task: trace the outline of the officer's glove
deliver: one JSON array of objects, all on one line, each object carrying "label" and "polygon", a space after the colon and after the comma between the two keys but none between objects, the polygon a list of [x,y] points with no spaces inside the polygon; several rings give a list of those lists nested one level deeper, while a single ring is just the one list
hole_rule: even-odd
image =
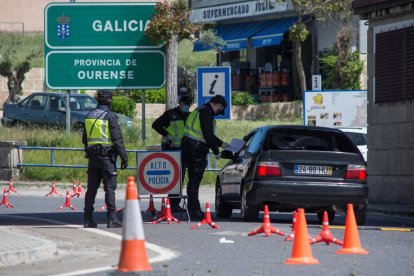
[{"label": "officer's glove", "polygon": [[214,157],[217,161],[218,160],[221,158],[221,153],[216,154]]},{"label": "officer's glove", "polygon": [[128,161],[126,160],[122,160],[121,163],[121,169],[123,170],[127,168],[128,166]]}]

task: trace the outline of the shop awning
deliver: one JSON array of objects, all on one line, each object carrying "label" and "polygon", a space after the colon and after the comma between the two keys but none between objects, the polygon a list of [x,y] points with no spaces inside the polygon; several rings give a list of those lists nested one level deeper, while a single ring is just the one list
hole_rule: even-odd
[{"label": "shop awning", "polygon": [[284,18],[282,19],[266,21],[266,26],[252,36],[252,48],[264,47],[274,45],[279,45],[283,38],[284,33],[288,31],[291,26],[296,22],[296,18]]}]

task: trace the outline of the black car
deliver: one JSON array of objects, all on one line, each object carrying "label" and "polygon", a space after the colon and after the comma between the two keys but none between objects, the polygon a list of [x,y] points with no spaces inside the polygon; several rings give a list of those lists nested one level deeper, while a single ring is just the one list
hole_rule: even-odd
[{"label": "black car", "polygon": [[223,218],[231,217],[232,209],[240,209],[242,221],[256,221],[262,208],[266,203],[271,211],[292,211],[298,208],[305,208],[307,212],[316,212],[321,222],[324,209],[328,212],[329,221],[333,222],[336,211],[345,211],[347,202],[354,204],[355,216],[358,224],[363,225],[366,219],[368,190],[366,168],[364,159],[357,147],[344,133],[339,130],[330,128],[305,126],[265,126],[253,130],[243,138],[245,145],[238,153],[223,151],[221,156],[232,160],[218,173],[216,184],[216,197],[215,201],[216,215]]},{"label": "black car", "polygon": [[[66,93],[44,92],[36,92],[17,103],[11,103],[4,106],[3,115],[1,121],[4,126],[20,126],[35,125],[62,126],[66,126]],[[91,96],[83,94],[70,94],[70,114],[72,127],[82,130],[86,114],[97,106],[97,101]],[[117,114],[121,125],[132,126],[132,119],[124,115]]]}]

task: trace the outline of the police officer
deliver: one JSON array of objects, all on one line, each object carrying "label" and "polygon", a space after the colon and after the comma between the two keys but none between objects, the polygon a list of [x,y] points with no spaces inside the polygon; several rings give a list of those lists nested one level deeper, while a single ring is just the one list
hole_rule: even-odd
[{"label": "police officer", "polygon": [[207,155],[210,148],[213,152],[218,160],[220,156],[219,146],[225,148],[228,144],[220,140],[214,133],[215,124],[214,115],[224,115],[224,109],[226,108],[227,104],[224,97],[220,95],[216,95],[207,103],[199,107],[192,112],[187,119],[184,132],[184,136],[182,141],[183,155],[184,162],[188,169],[188,173],[189,179],[187,187],[188,205],[191,219],[203,219],[205,214],[201,211],[200,204],[198,197],[199,193],[199,186],[203,176],[207,163]]},{"label": "police officer", "polygon": [[98,104],[97,108],[89,112],[86,117],[82,141],[85,146],[86,155],[89,160],[88,165],[88,178],[87,191],[85,196],[84,219],[84,228],[96,228],[97,224],[93,219],[94,206],[96,194],[102,180],[105,193],[105,202],[107,206],[107,215],[108,219],[107,224],[107,228],[117,228],[122,227],[122,223],[118,219],[116,215],[115,192],[117,185],[116,159],[119,154],[121,161],[121,169],[126,169],[128,166],[128,160],[124,145],[121,131],[117,119],[117,115],[110,110],[110,106],[112,101],[112,92],[107,90],[99,90],[97,96]]},{"label": "police officer", "polygon": [[[179,105],[176,107],[166,111],[152,123],[152,128],[159,133],[162,137],[161,144],[162,150],[181,150],[181,143],[184,132],[184,128],[186,120],[190,114],[189,109],[192,103],[192,98],[189,96],[182,96],[179,101]],[[171,194],[170,203],[172,212],[179,212],[184,210],[179,206],[180,200],[179,198],[173,198],[179,196]],[[186,167],[182,166],[182,179],[184,179],[185,171]]]}]

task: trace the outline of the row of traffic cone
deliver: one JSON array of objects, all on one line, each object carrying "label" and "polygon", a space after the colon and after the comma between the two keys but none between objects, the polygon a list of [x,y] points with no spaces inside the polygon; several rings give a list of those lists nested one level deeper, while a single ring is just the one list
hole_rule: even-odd
[{"label": "row of traffic cone", "polygon": [[8,199],[8,195],[13,192],[13,193],[20,194],[20,193],[15,190],[13,186],[13,179],[10,179],[8,189],[4,189],[3,194],[3,198],[1,202],[0,201],[0,206],[4,205],[7,208],[14,208],[14,206],[10,203]]},{"label": "row of traffic cone", "polygon": [[[76,197],[78,197],[84,194],[82,190],[82,186],[80,180],[78,185],[77,186],[75,181],[73,181],[73,185],[72,192],[70,195],[72,197],[78,196]],[[55,182],[53,180],[52,184],[52,188],[51,191],[47,194],[44,196],[55,196],[53,195],[64,196],[58,192],[56,186]]]}]

